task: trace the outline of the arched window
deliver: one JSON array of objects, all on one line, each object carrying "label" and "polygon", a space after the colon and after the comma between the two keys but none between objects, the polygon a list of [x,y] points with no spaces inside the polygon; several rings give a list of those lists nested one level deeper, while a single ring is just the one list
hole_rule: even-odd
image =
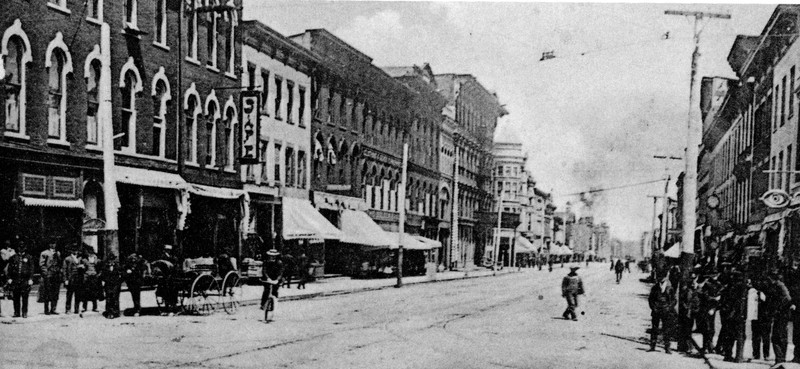
[{"label": "arched window", "polygon": [[87,93],[87,110],[86,114],[87,118],[87,144],[93,145],[97,145],[99,142],[98,138],[99,134],[97,117],[99,106],[99,88],[101,68],[101,64],[98,59],[94,59],[90,63],[86,73]]},{"label": "arched window", "polygon": [[197,125],[196,127],[197,118],[201,111],[198,99],[196,95],[191,95],[187,97],[187,102],[185,105],[186,111],[185,115],[186,123],[186,147],[187,153],[186,158],[189,163],[193,164],[197,164]]},{"label": "arched window", "polygon": [[119,132],[115,132],[115,138],[118,134],[122,134],[115,143],[115,149],[122,149],[126,148],[132,151],[135,149],[135,133],[137,112],[136,109],[136,93],[134,87],[136,83],[136,77],[134,72],[129,71],[124,75],[125,85],[121,90],[122,98],[122,113],[121,126]]},{"label": "arched window", "polygon": [[167,103],[170,99],[169,87],[166,79],[158,79],[154,81],[155,85],[152,92],[153,104],[153,115],[152,144],[152,150],[151,154],[160,157],[165,157],[166,116],[167,108]]},{"label": "arched window", "polygon": [[54,49],[50,56],[50,64],[48,67],[48,139],[59,141],[66,141],[66,103],[67,99],[66,82],[66,55],[61,49]]},{"label": "arched window", "polygon": [[235,28],[237,24],[237,12],[228,12],[229,20],[229,24],[228,31],[226,37],[225,57],[227,64],[227,73],[231,75],[235,75],[235,70],[234,72],[235,64],[234,66],[235,58]]},{"label": "arched window", "polygon": [[[216,147],[217,123],[220,117],[219,108],[215,97],[213,100],[209,99],[206,104],[206,112],[205,143],[205,149],[206,153],[205,158],[205,165],[212,167],[216,166]],[[210,95],[209,98],[213,96],[215,95]]]},{"label": "arched window", "polygon": [[[225,150],[226,154],[225,165],[225,169],[229,170],[233,170],[235,161],[234,157],[235,153],[234,149],[235,147],[234,142],[237,122],[237,116],[235,107],[232,104],[226,108],[225,119],[226,124],[225,133]],[[232,98],[228,102],[233,103]]]},{"label": "arched window", "polygon": [[25,109],[26,103],[26,65],[31,59],[29,43],[25,34],[22,30],[20,21],[16,20],[12,26],[4,33],[3,38],[5,42],[2,46],[3,57],[2,66],[5,71],[5,101],[4,105],[5,117],[5,135],[14,137],[27,138],[26,131]]}]

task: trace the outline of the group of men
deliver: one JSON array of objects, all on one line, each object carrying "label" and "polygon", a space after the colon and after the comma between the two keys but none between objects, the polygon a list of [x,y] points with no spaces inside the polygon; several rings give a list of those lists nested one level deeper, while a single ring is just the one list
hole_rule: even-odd
[{"label": "group of men", "polygon": [[[785,272],[773,271],[755,282],[731,266],[723,266],[723,272],[712,271],[702,276],[692,272],[685,278],[680,277],[681,269],[675,266],[667,272],[657,273],[657,281],[651,289],[649,297],[652,321],[650,350],[655,351],[658,333],[664,334],[665,353],[671,353],[670,340],[678,341],[678,351],[690,353],[694,347],[701,353],[715,353],[724,356],[724,361],[743,362],[746,324],[751,324],[752,359],[770,360],[770,350],[774,351],[776,363],[786,362],[788,339],[788,322],[793,322],[793,327],[800,327],[800,313],[796,311],[800,303],[800,263],[796,262]],[[794,353],[792,361],[800,363],[800,328],[793,330]],[[702,346],[698,345],[691,336],[695,329],[703,335]],[[716,344],[714,340],[717,314],[721,324]]]}]

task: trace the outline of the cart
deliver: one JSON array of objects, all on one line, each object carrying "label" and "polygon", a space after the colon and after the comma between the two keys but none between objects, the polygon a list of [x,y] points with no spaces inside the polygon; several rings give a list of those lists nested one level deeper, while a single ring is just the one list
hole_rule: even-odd
[{"label": "cart", "polygon": [[238,311],[243,295],[243,285],[245,281],[235,269],[228,266],[221,266],[213,258],[198,258],[185,260],[181,269],[168,260],[158,260],[150,264],[153,281],[156,286],[156,302],[161,312],[170,312],[170,299],[172,299],[176,308],[183,314],[209,315],[219,309],[223,310],[228,314],[233,314]]}]

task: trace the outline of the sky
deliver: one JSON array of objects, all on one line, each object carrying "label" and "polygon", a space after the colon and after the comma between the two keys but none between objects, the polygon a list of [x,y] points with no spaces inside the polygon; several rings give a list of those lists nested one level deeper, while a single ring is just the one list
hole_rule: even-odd
[{"label": "sky", "polygon": [[[702,23],[699,76],[735,77],[725,59],[737,34],[759,35],[776,6],[772,5],[716,4],[648,4],[493,2],[448,2],[280,1],[244,0],[244,19],[256,19],[287,36],[315,28],[324,28],[371,57],[376,66],[405,66],[429,63],[434,73],[470,73],[490,90],[495,91],[510,114],[502,118],[495,137],[497,141],[520,141],[529,157],[527,167],[542,190],[550,192],[560,211],[571,201],[573,210],[609,224],[612,236],[625,240],[638,240],[651,224],[654,201],[647,196],[663,194],[664,181],[601,192],[592,196],[593,207],[588,209],[576,194],[595,188],[607,188],[658,180],[671,175],[670,194],[675,197],[674,180],[684,167],[684,162],[653,159],[653,155],[684,156],[688,115],[693,19],[663,14],[665,10],[698,10],[731,14],[730,20],[709,20]],[[540,61],[542,52],[552,51],[556,58]]]}]

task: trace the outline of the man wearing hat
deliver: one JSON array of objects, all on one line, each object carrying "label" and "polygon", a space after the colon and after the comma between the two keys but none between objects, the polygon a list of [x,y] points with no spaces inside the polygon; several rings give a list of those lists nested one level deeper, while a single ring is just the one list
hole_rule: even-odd
[{"label": "man wearing hat", "polygon": [[69,252],[69,256],[66,257],[63,262],[62,269],[64,279],[64,283],[66,287],[66,294],[65,313],[69,314],[72,307],[73,298],[74,296],[74,312],[79,314],[79,301],[78,299],[80,288],[82,288],[82,281],[83,277],[79,268],[80,262],[78,255],[77,245],[73,245]]},{"label": "man wearing hat", "polygon": [[791,315],[791,297],[787,288],[783,282],[778,272],[772,272],[769,277],[771,287],[767,291],[767,300],[771,301],[771,305],[773,310],[773,318],[772,341],[776,364],[785,362],[788,345],[788,325]]},{"label": "man wearing hat", "polygon": [[12,248],[11,256],[8,261],[7,270],[7,283],[11,288],[14,311],[13,317],[18,317],[27,318],[28,303],[29,295],[33,282],[32,278],[34,270],[34,264],[33,257],[27,253],[27,248],[23,240],[19,240],[18,247],[18,253],[14,253]]},{"label": "man wearing hat", "polygon": [[700,307],[698,322],[702,325],[701,329],[703,336],[703,342],[702,351],[706,353],[710,353],[714,352],[713,339],[716,331],[715,324],[715,318],[721,295],[722,284],[719,281],[719,273],[715,272],[707,276],[706,280],[699,289]]},{"label": "man wearing hat", "polygon": [[573,321],[577,321],[577,317],[575,311],[578,305],[578,295],[584,294],[584,291],[582,279],[577,274],[578,266],[572,266],[569,273],[562,281],[562,296],[566,299],[568,306],[562,315],[564,319],[572,319]]},{"label": "man wearing hat", "polygon": [[61,268],[62,264],[61,255],[56,249],[57,245],[57,239],[51,239],[48,244],[48,249],[41,252],[39,259],[39,265],[42,276],[42,282],[40,286],[38,301],[44,304],[44,315],[57,315],[56,307],[59,295],[62,277],[61,276]]},{"label": "man wearing hat", "polygon": [[280,254],[276,249],[271,249],[266,252],[266,259],[262,266],[262,281],[264,284],[264,289],[261,300],[261,306],[264,307],[270,294],[270,289],[272,296],[277,298],[284,267],[282,262],[279,258]]},{"label": "man wearing hat", "polygon": [[655,351],[660,326],[663,334],[665,349],[665,353],[670,354],[671,352],[670,346],[675,313],[674,310],[677,303],[674,290],[669,281],[667,274],[660,274],[657,282],[651,289],[648,300],[651,313],[652,323],[650,341],[650,351]]}]

